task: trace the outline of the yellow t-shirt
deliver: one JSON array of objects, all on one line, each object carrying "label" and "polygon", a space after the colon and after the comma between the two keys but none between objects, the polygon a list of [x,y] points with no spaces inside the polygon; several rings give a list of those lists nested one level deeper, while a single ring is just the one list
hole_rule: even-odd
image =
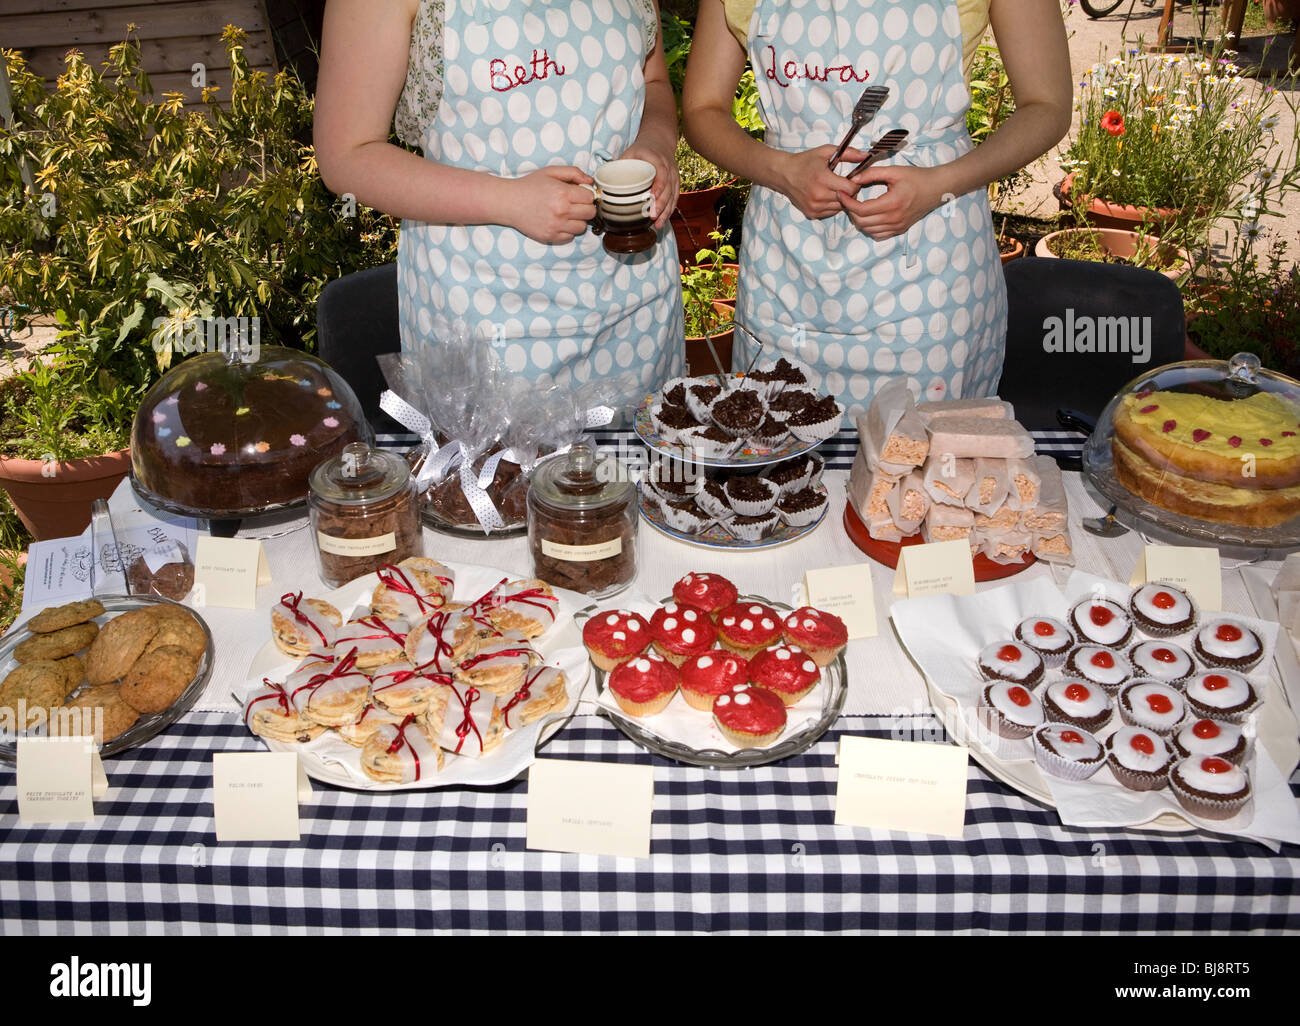
[{"label": "yellow t-shirt", "polygon": [[[964,72],[969,83],[972,64],[979,44],[989,25],[989,0],[956,0],[960,15],[963,34]],[[722,0],[726,14],[727,25],[743,47],[746,43],[748,27],[757,0]]]}]

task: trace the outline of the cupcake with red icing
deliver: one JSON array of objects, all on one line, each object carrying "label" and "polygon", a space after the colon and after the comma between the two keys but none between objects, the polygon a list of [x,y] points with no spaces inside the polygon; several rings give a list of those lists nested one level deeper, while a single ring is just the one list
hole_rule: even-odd
[{"label": "cupcake with red icing", "polygon": [[1064,623],[1052,617],[1040,616],[1031,616],[1021,621],[1017,626],[1015,632],[1015,639],[1034,650],[1043,660],[1048,667],[1060,666],[1075,643],[1073,635]]},{"label": "cupcake with red icing", "polygon": [[1248,775],[1243,768],[1220,757],[1198,755],[1184,759],[1173,766],[1169,773],[1169,785],[1178,801],[1188,813],[1201,818],[1218,821],[1230,819],[1243,810],[1251,796],[1251,787]]},{"label": "cupcake with red icing", "polygon": [[1125,608],[1113,600],[1102,598],[1090,598],[1077,603],[1071,610],[1069,616],[1070,626],[1080,643],[1114,648],[1124,646],[1133,634],[1132,623]]},{"label": "cupcake with red icing", "polygon": [[1207,718],[1202,718],[1182,726],[1172,737],[1173,747],[1181,758],[1196,756],[1218,756],[1238,765],[1242,765],[1250,752],[1251,744],[1240,726]]},{"label": "cupcake with red icing", "polygon": [[1152,730],[1164,737],[1171,735],[1185,717],[1186,706],[1182,694],[1169,684],[1147,679],[1136,679],[1124,686],[1119,693],[1117,703],[1123,721],[1127,724]]},{"label": "cupcake with red icing", "polygon": [[666,708],[678,690],[680,678],[677,668],[652,652],[623,663],[613,670],[608,679],[608,687],[621,709],[629,715],[640,718],[654,715]]},{"label": "cupcake with red icing", "polygon": [[986,685],[981,695],[979,706],[985,723],[1003,737],[1011,739],[1022,739],[1028,737],[1044,720],[1043,708],[1037,697],[1026,686],[1002,681],[994,681]]},{"label": "cupcake with red icing", "polygon": [[673,585],[673,597],[679,603],[699,609],[715,620],[718,612],[737,601],[739,596],[738,589],[726,578],[715,573],[693,572],[687,574]]},{"label": "cupcake with red icing", "polygon": [[1100,646],[1084,645],[1073,650],[1068,656],[1063,668],[1065,674],[1097,685],[1114,694],[1132,675],[1132,666],[1122,652]]},{"label": "cupcake with red icing", "polygon": [[787,705],[792,705],[811,692],[820,680],[820,672],[816,663],[797,646],[779,645],[761,651],[748,661],[749,682],[774,693]]},{"label": "cupcake with red icing", "polygon": [[714,647],[717,637],[716,631],[712,622],[705,613],[693,607],[670,603],[657,610],[650,620],[649,627],[655,650],[673,665],[679,667],[690,656],[700,654]]},{"label": "cupcake with red icing", "polygon": [[1080,728],[1056,723],[1045,723],[1033,732],[1033,740],[1036,762],[1045,772],[1062,779],[1076,781],[1088,779],[1105,763],[1105,753],[1101,745],[1091,733]]},{"label": "cupcake with red icing", "polygon": [[775,610],[765,604],[753,601],[739,601],[720,611],[717,617],[718,636],[723,646],[748,658],[782,638],[784,629],[781,617]]},{"label": "cupcake with red icing", "polygon": [[1173,763],[1173,754],[1163,738],[1155,732],[1140,727],[1122,726],[1106,740],[1107,763],[1118,782],[1129,790],[1142,791],[1158,790],[1167,785],[1169,768]]},{"label": "cupcake with red icing", "polygon": [[1225,619],[1217,619],[1205,624],[1197,633],[1193,642],[1193,649],[1197,657],[1208,667],[1224,668],[1244,673],[1253,668],[1263,657],[1263,644],[1258,635],[1244,624]]},{"label": "cupcake with red icing", "polygon": [[1259,696],[1252,684],[1240,674],[1232,671],[1215,669],[1195,675],[1186,682],[1184,693],[1190,707],[1196,715],[1236,724],[1243,724],[1249,715],[1260,703]]},{"label": "cupcake with red icing", "polygon": [[847,645],[848,631],[844,621],[835,615],[806,605],[790,613],[783,622],[783,631],[786,642],[801,648],[820,668],[829,665]]},{"label": "cupcake with red icing", "polygon": [[690,657],[679,668],[681,678],[680,689],[684,700],[693,708],[706,712],[711,711],[715,698],[748,681],[748,661],[737,653],[715,648],[704,653]]},{"label": "cupcake with red icing", "polygon": [[1187,632],[1195,626],[1197,613],[1194,603],[1183,589],[1166,582],[1152,582],[1144,585],[1134,590],[1129,599],[1128,608],[1135,624],[1140,631],[1152,637],[1164,638]]},{"label": "cupcake with red icing", "polygon": [[1043,678],[1044,665],[1040,656],[1027,646],[1008,641],[995,641],[981,650],[978,657],[978,669],[985,680],[998,680],[1016,683],[1032,688]]},{"label": "cupcake with red icing", "polygon": [[1093,732],[1097,731],[1108,723],[1112,714],[1112,705],[1106,692],[1097,685],[1075,680],[1060,680],[1048,684],[1042,696],[1042,701],[1046,717],[1049,721],[1065,723]]},{"label": "cupcake with red icing", "polygon": [[1131,647],[1128,654],[1135,673],[1139,676],[1178,686],[1194,673],[1196,668],[1191,656],[1180,646],[1166,640],[1141,642]]},{"label": "cupcake with red icing", "polygon": [[652,639],[647,621],[637,613],[628,610],[618,609],[597,612],[588,619],[583,628],[583,640],[593,664],[603,671],[611,671],[618,665],[643,653],[651,643]]},{"label": "cupcake with red icing", "polygon": [[787,720],[786,705],[778,696],[762,688],[741,684],[715,699],[712,710],[715,724],[726,739],[739,748],[766,747],[776,742],[784,731]]}]

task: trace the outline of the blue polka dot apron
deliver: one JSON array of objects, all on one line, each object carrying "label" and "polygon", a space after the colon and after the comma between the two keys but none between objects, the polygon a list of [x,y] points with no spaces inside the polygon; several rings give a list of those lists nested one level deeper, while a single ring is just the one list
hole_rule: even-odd
[{"label": "blue polka dot apron", "polygon": [[[631,372],[647,391],[683,371],[684,336],[680,278],[672,232],[665,227],[652,250],[630,256],[612,256],[590,230],[567,244],[546,246],[509,227],[442,225],[405,220],[401,230],[398,259],[400,323],[404,350],[433,340],[436,317],[460,320],[492,340],[507,369],[547,387]],[[627,0],[446,0],[443,33],[443,89],[437,109],[423,136],[425,158],[448,165],[515,178],[549,165],[572,165],[592,175],[600,165],[621,155],[640,129],[644,96],[643,62],[650,45],[645,22]]]},{"label": "blue polka dot apron", "polygon": [[[844,212],[825,219],[807,219],[784,195],[755,185],[745,214],[738,294],[738,320],[764,342],[762,359],[784,355],[809,367],[819,388],[837,396],[852,415],[865,409],[877,387],[902,374],[924,400],[992,395],[1000,377],[1006,330],[1005,288],[987,195],[983,189],[950,200],[899,237],[877,242],[855,227]],[[749,28],[748,49],[756,77],[768,145],[791,152],[838,143],[851,122],[852,107],[867,84],[890,86],[889,100],[852,144],[865,151],[891,127],[910,131],[907,147],[885,163],[936,166],[953,160],[973,148],[964,121],[971,100],[962,65],[962,32],[956,0],[758,0]],[[757,345],[738,330],[736,360],[748,365]],[[859,194],[867,198],[884,192],[877,186]]]}]

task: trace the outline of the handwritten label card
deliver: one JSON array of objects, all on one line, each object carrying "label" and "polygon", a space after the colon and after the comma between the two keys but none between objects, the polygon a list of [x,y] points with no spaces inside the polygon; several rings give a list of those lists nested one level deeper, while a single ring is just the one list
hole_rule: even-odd
[{"label": "handwritten label card", "polygon": [[1134,588],[1150,581],[1166,581],[1184,589],[1204,613],[1222,610],[1222,579],[1219,550],[1211,547],[1147,545],[1140,557],[1130,582]]},{"label": "handwritten label card", "polygon": [[835,816],[836,824],[930,834],[960,839],[964,823],[968,753],[965,747],[927,743],[886,740],[845,735],[840,739]]},{"label": "handwritten label card", "polygon": [[969,543],[962,539],[901,547],[893,588],[894,594],[913,598],[936,594],[970,595],[975,593],[974,572]]},{"label": "handwritten label card", "polygon": [[194,604],[247,609],[256,609],[256,589],[271,582],[271,576],[261,542],[255,539],[219,538],[199,536],[196,547]]},{"label": "handwritten label card", "polygon": [[224,842],[300,840],[299,803],[309,799],[312,789],[296,753],[257,752],[253,753],[214,753],[213,758],[213,791],[215,827],[218,841]]},{"label": "handwritten label card", "polygon": [[102,798],[107,791],[108,782],[93,738],[79,737],[51,737],[47,738],[19,738],[17,742],[17,784],[20,821],[24,823],[91,822],[94,818],[93,798]]},{"label": "handwritten label card", "polygon": [[645,858],[649,856],[651,816],[653,805],[653,768],[649,766],[538,758],[529,769],[526,845],[528,849]]},{"label": "handwritten label card", "polygon": [[875,637],[878,633],[871,565],[864,563],[807,571],[804,581],[808,604],[818,609],[835,614],[845,622],[850,640]]}]

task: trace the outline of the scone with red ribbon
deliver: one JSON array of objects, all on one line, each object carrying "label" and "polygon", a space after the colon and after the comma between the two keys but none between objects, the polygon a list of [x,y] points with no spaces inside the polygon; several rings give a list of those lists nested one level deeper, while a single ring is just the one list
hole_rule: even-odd
[{"label": "scone with red ribbon", "polygon": [[406,715],[398,715],[373,702],[368,702],[362,709],[354,722],[337,728],[336,732],[341,739],[355,747],[361,748],[379,728],[385,725],[400,726]]},{"label": "scone with red ribbon", "polygon": [[407,715],[399,725],[384,724],[371,734],[362,748],[360,760],[362,770],[370,778],[383,783],[408,783],[421,781],[434,775],[442,768],[444,759],[442,750],[433,744],[414,715]]},{"label": "scone with red ribbon", "polygon": [[680,666],[680,689],[684,700],[693,708],[706,712],[711,712],[715,698],[748,681],[748,662],[742,655],[719,648],[686,659]]},{"label": "scone with red ribbon", "polygon": [[652,641],[648,622],[639,614],[630,610],[617,609],[598,611],[587,620],[583,628],[583,640],[593,664],[598,668],[607,672],[613,670],[617,665],[643,653]]},{"label": "scone with red ribbon", "polygon": [[712,712],[715,724],[726,739],[739,748],[766,747],[776,742],[784,731],[787,721],[786,705],[778,696],[762,688],[741,684],[715,699]]},{"label": "scone with red ribbon", "polygon": [[504,695],[512,693],[522,685],[527,670],[541,661],[541,657],[531,646],[521,631],[511,630],[495,637],[480,641],[473,654],[460,662],[453,671],[453,677],[459,683],[495,694]]},{"label": "scone with red ribbon", "polygon": [[368,700],[370,679],[356,667],[354,654],[350,653],[325,670],[292,687],[291,698],[296,708],[310,720],[327,727],[339,727],[354,722]]},{"label": "scone with red ribbon", "polygon": [[744,656],[748,659],[783,636],[784,628],[783,620],[775,610],[765,604],[750,600],[743,600],[726,607],[718,614],[717,621],[718,636],[723,646]]},{"label": "scone with red ribbon", "polygon": [[827,667],[843,651],[848,641],[848,630],[843,620],[833,614],[805,605],[787,615],[782,624],[784,637],[787,642],[800,648],[820,667]]},{"label": "scone with red ribbon", "polygon": [[522,685],[503,702],[498,698],[505,729],[514,729],[527,725],[555,710],[563,708],[567,702],[567,680],[562,670],[555,666],[543,665],[529,670]]},{"label": "scone with red ribbon", "polygon": [[387,711],[400,718],[410,712],[420,716],[424,713],[436,689],[450,679],[447,675],[435,672],[427,675],[418,671],[406,660],[402,660],[377,669],[371,676],[371,698]]},{"label": "scone with red ribbon", "polygon": [[714,620],[720,611],[738,601],[739,593],[734,584],[726,578],[715,573],[693,572],[687,574],[673,585],[673,597],[679,603],[693,607],[702,611]]},{"label": "scone with red ribbon", "polygon": [[497,695],[460,682],[453,682],[439,688],[430,702],[421,722],[429,738],[441,748],[454,754],[477,757],[494,750],[505,737],[505,726]]},{"label": "scone with red ribbon", "polygon": [[656,610],[650,621],[650,631],[655,650],[668,661],[679,667],[689,657],[700,654],[714,647],[718,636],[713,623],[703,611],[689,606],[670,603]]},{"label": "scone with red ribbon", "polygon": [[558,612],[559,601],[547,583],[537,579],[503,582],[476,603],[499,631],[519,630],[529,639],[537,638],[555,623]]},{"label": "scone with red ribbon", "polygon": [[319,736],[328,728],[304,716],[292,702],[289,692],[284,684],[264,679],[265,689],[251,694],[244,708],[244,719],[250,731],[255,734],[275,741],[307,743]]},{"label": "scone with red ribbon", "polygon": [[464,659],[471,655],[479,642],[477,624],[472,615],[463,609],[442,611],[415,625],[406,636],[404,651],[408,661],[417,671],[425,675],[448,674]]},{"label": "scone with red ribbon", "polygon": [[276,647],[283,653],[300,658],[311,653],[323,655],[332,651],[343,618],[339,610],[324,600],[312,598],[304,599],[302,592],[283,594],[280,602],[271,609],[271,635]]},{"label": "scone with red ribbon", "polygon": [[622,711],[637,718],[654,715],[664,710],[677,692],[680,680],[679,669],[651,651],[623,664],[610,673],[608,687]]},{"label": "scone with red ribbon", "polygon": [[336,650],[340,652],[356,650],[356,664],[359,669],[369,670],[401,660],[404,656],[408,629],[405,621],[385,619],[375,614],[348,621],[340,627],[336,639]]},{"label": "scone with red ribbon", "polygon": [[779,645],[762,650],[748,661],[749,683],[775,693],[787,706],[792,705],[811,692],[819,682],[821,675],[816,663],[797,646]]},{"label": "scone with red ribbon", "polygon": [[394,564],[385,565],[377,571],[378,583],[372,594],[371,607],[374,613],[384,618],[405,620],[408,624],[414,624],[441,610],[452,599],[455,581],[455,572],[435,559],[423,557],[411,557]]}]

